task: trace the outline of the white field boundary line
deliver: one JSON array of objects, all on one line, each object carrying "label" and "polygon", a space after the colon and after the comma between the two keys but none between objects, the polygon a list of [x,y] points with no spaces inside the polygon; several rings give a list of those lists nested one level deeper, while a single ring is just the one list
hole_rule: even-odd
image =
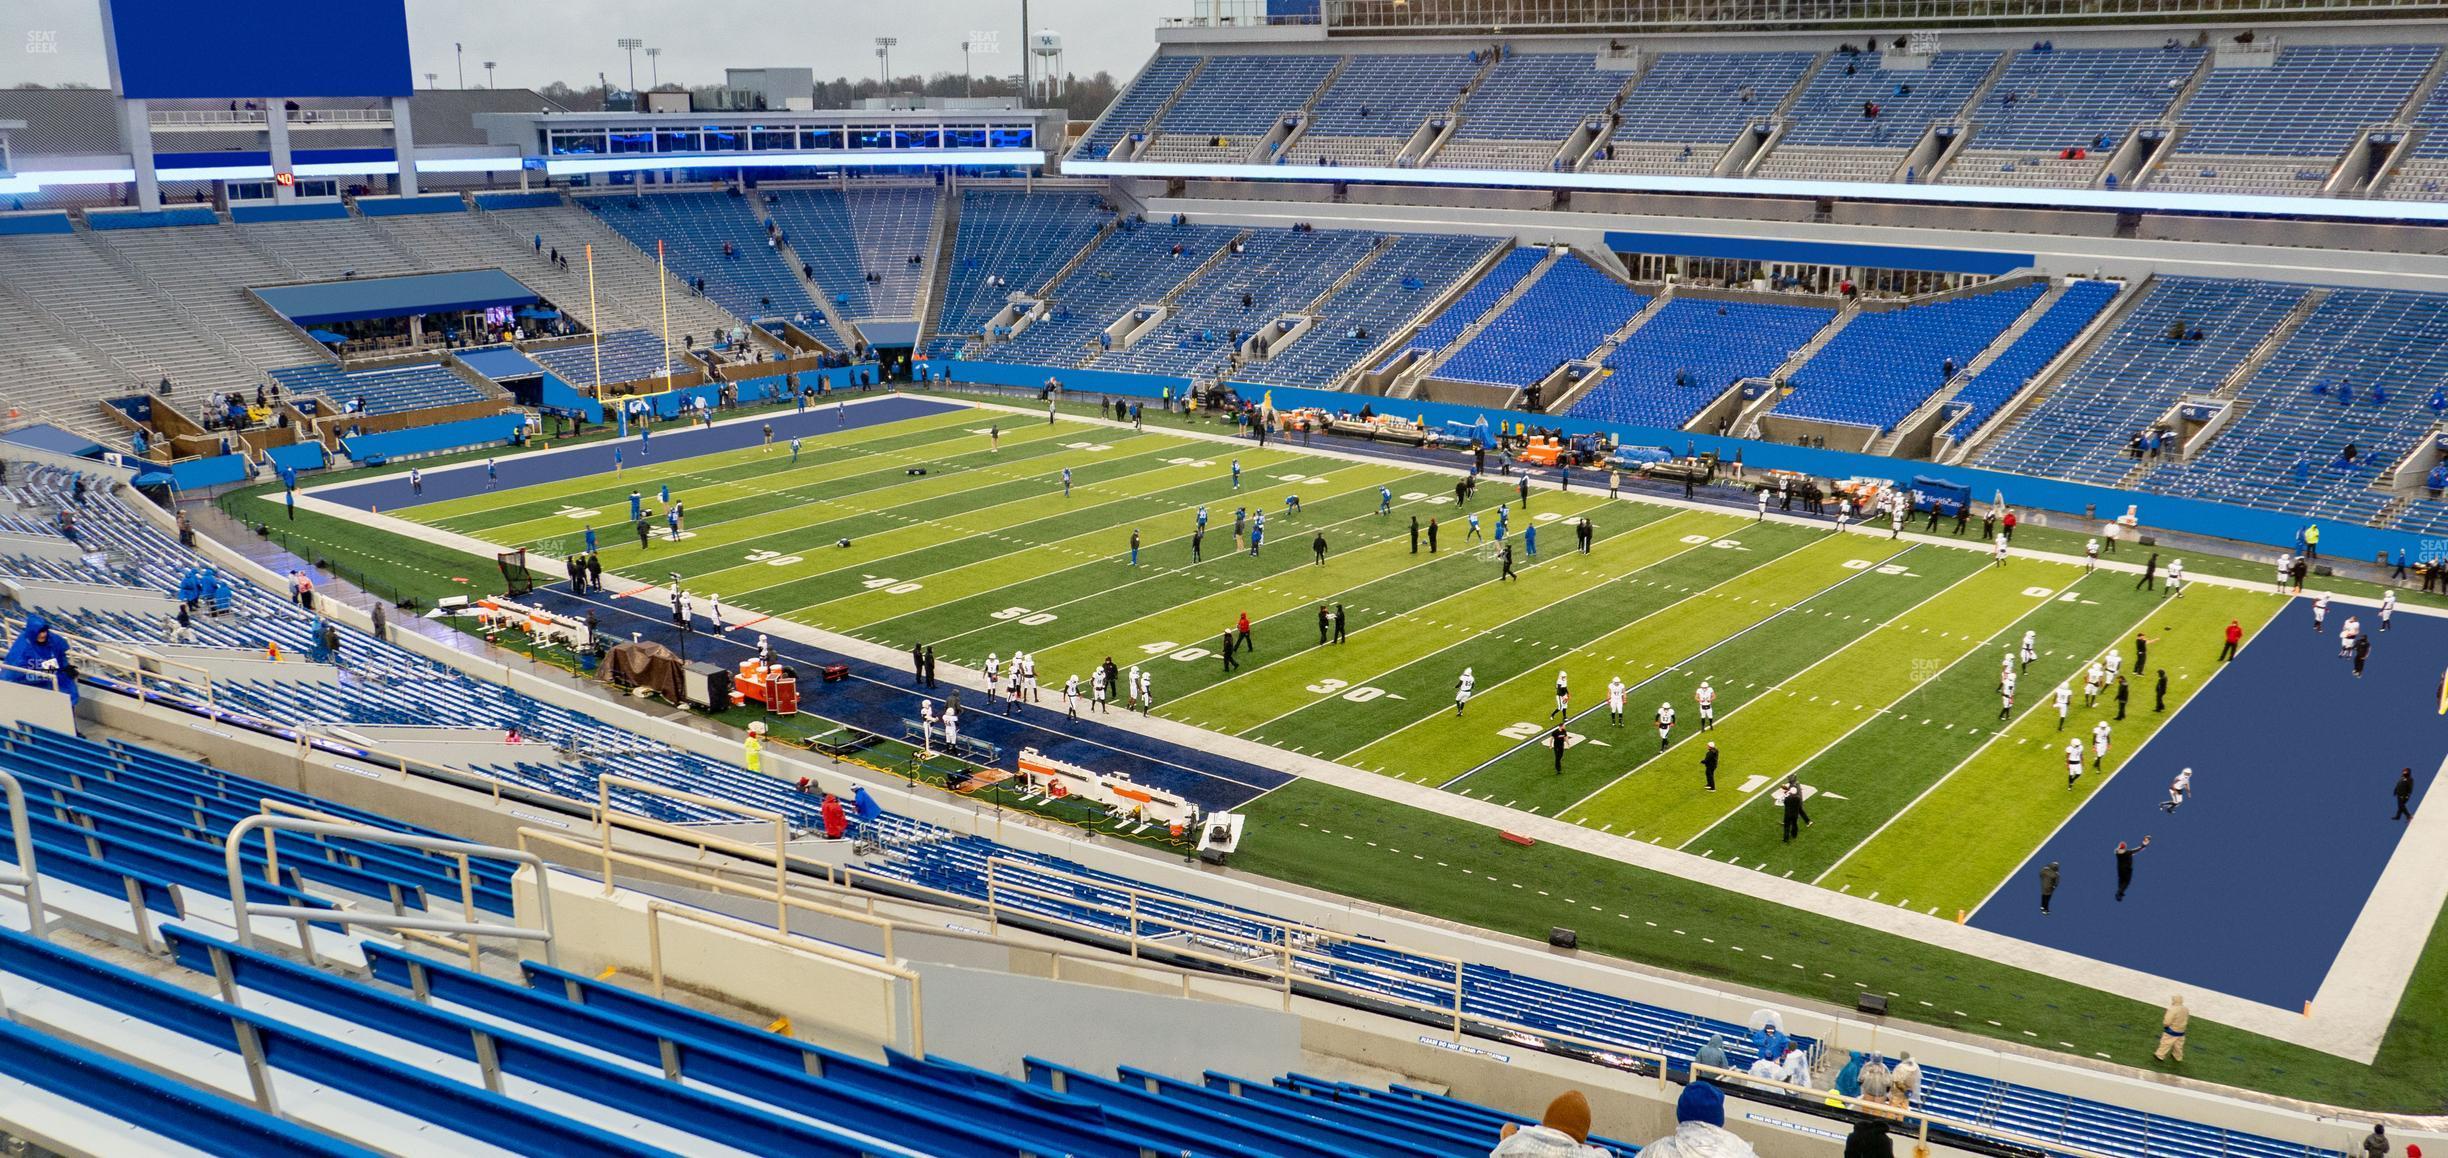
[{"label": "white field boundary line", "polygon": [[[1761,687],[1759,694],[1748,698],[1728,709],[1723,718],[1730,718],[1741,713],[1744,709],[1767,699],[1774,693],[1843,655],[1854,647],[1869,640],[1962,585],[1984,574],[1984,569],[1977,568],[1948,583],[1882,622],[1872,626],[1829,654],[1814,661],[1785,679],[1773,681]],[[1562,818],[1619,785],[1632,779],[1644,771],[1666,759],[1670,753],[1679,750],[1708,733],[1702,730],[1696,729],[1653,754],[1642,759],[1616,777],[1558,810],[1555,815]],[[1627,689],[1627,701],[1631,692],[1689,666],[1691,661],[1720,645],[1714,645],[1691,657],[1665,668]],[[1884,560],[1862,569],[1851,578],[1872,573],[1911,552],[1915,547],[1907,547]],[[1733,813],[1730,809],[1701,829],[1692,839],[1697,839]],[[1884,714],[1891,705],[1865,713],[1863,724]],[[1637,834],[1635,829],[1627,829],[1622,835],[1629,837]],[[1745,801],[1738,801],[1734,807],[1738,810]],[[1764,620],[1753,627],[1763,626],[1770,620]],[[1678,849],[1689,843],[1688,840],[1677,845]]]},{"label": "white field boundary line", "polygon": [[[300,488],[298,494],[302,500],[324,490],[352,488],[368,483],[404,480],[411,471],[422,469],[412,461],[389,473],[354,476],[344,481],[333,481],[309,488]],[[616,437],[612,440],[584,443],[533,451],[515,452],[518,457],[546,457],[605,451],[625,444],[630,440]],[[963,406],[963,401],[923,395],[903,395],[895,392],[839,401],[841,405],[854,406],[874,404],[905,397],[934,402],[951,407]],[[719,420],[711,425],[717,427],[770,420],[776,412],[761,413]],[[442,475],[457,471],[482,469],[483,463],[470,461],[437,467],[433,474]],[[951,412],[940,414],[916,415],[911,418],[947,417]],[[692,455],[667,461],[684,461]]]},{"label": "white field boundary line", "polygon": [[[841,507],[846,500],[824,500],[803,504],[798,511],[822,505],[833,508],[845,515],[879,517],[898,522],[897,531],[932,529],[959,536],[988,535],[1001,538],[1001,532],[981,532],[934,518],[911,518],[897,514],[889,507]],[[741,598],[815,579],[886,565],[892,561],[946,545],[942,539],[853,563],[800,574],[741,592]],[[1033,523],[1082,514],[1093,514],[1108,507],[1144,500],[1191,484],[1183,482],[1136,494],[1105,492],[1113,497],[1011,524],[1015,532]],[[919,500],[927,502],[956,499],[990,487],[1027,481],[1040,475],[999,480]],[[1009,507],[1044,502],[1051,492],[970,509],[963,516],[988,514]],[[1161,463],[1103,481],[1107,484],[1117,484],[1166,471],[1184,469],[1178,465]],[[1111,532],[1122,523],[1108,523],[1096,529],[1030,547],[1061,550],[1058,544],[1089,535]],[[688,577],[691,582],[709,581],[714,576],[751,567],[755,563],[736,563]],[[750,546],[759,541],[753,538],[693,549],[691,553]],[[1101,491],[1103,486],[1078,488],[1084,491]]]},{"label": "white field boundary line", "polygon": [[[1109,632],[1116,632],[1148,620],[1171,614],[1181,609],[1176,606],[1161,609],[1125,621],[1046,643],[1041,647],[1060,647],[1069,646]],[[1348,597],[1351,593],[1413,572],[1399,570],[1315,596],[1300,595],[1302,601],[1335,601]],[[1350,551],[1337,552],[1335,557],[1344,558],[1384,548],[1390,550],[1404,541],[1400,535],[1378,539]],[[1294,596],[1293,592],[1275,589],[1269,585],[1274,577],[1263,580],[1235,585],[1231,590],[1256,592],[1283,597]],[[1466,552],[1455,551],[1442,558],[1425,561],[1425,566],[1434,566],[1439,563],[1467,559]],[[1488,581],[1482,581],[1462,590],[1468,591],[1482,589]],[[951,638],[974,634],[975,630],[990,630],[994,624],[988,627],[965,632]],[[1287,610],[1265,617],[1270,620],[1291,613]],[[1191,639],[1182,646],[1196,646],[1197,640]],[[1397,501],[1395,509],[1401,509],[1405,504]],[[1560,561],[1568,552],[1554,556]],[[1294,568],[1291,573],[1300,573],[1301,568]],[[1363,624],[1363,632],[1370,625]]]},{"label": "white field boundary line", "polygon": [[[1710,595],[1729,585],[1756,575],[1766,568],[1827,540],[1823,539],[1803,544],[1789,551],[1785,551],[1705,587],[1690,591],[1684,596],[1660,607],[1630,622],[1604,632],[1586,642],[1592,642],[1630,627],[1650,620]],[[1338,763],[1367,749],[1444,715],[1444,707],[1440,706],[1385,735],[1360,746],[1335,758]],[[1613,582],[1640,579],[1656,566],[1689,553],[1725,540],[1727,534],[1710,535],[1705,542],[1690,545],[1686,550],[1660,559],[1657,564],[1625,574]],[[1386,674],[1424,662],[1470,640],[1466,637],[1411,662],[1389,670]],[[1537,669],[1531,668],[1488,686],[1484,691],[1491,692],[1528,676]],[[1548,604],[1507,621],[1500,626],[1508,626],[1555,604]],[[1815,592],[1794,602],[1805,602],[1819,593]],[[1482,690],[1474,689],[1474,698],[1484,695]],[[1491,634],[1497,629],[1492,628],[1479,635]],[[1577,646],[1571,650],[1580,651],[1581,647]]]},{"label": "white field boundary line", "polygon": [[[795,495],[794,486],[854,481],[873,475],[885,475],[894,467],[917,461],[907,449],[876,450],[839,444],[816,448],[824,453],[845,456],[827,461],[813,461],[772,474],[746,479],[723,479],[695,471],[652,471],[650,467],[629,468],[648,473],[645,484],[686,480],[722,497],[697,501],[699,510],[712,511],[730,504],[775,494]],[[820,475],[829,468],[847,465],[868,467],[843,474],[818,477],[759,490],[748,488],[800,473]],[[572,483],[595,483],[602,477],[594,475],[530,484],[497,492],[506,497],[517,492]],[[472,529],[489,535],[547,521],[546,517],[537,517]],[[538,502],[577,498],[591,487],[533,500]],[[762,460],[752,458],[705,467],[715,469],[754,465]],[[1032,446],[1052,441],[1057,435],[1038,435],[1017,445]],[[733,448],[691,458],[739,454],[755,448]],[[930,434],[957,426],[949,423],[923,431]],[[615,489],[628,478],[626,470],[611,483]],[[1034,455],[1020,461],[1036,461]],[[828,501],[809,499],[810,503]],[[676,464],[690,459],[673,460]]]},{"label": "white field boundary line", "polygon": [[[2012,882],[2020,878],[2033,859],[2078,815],[2091,804],[2115,777],[2133,764],[2182,712],[2181,706],[2177,713],[2168,715],[2142,742],[2125,753],[2116,767],[2097,777],[2094,784],[2082,794],[2076,805],[2034,845],[2032,851],[2007,874],[1969,912],[1969,916],[1975,916]],[[2207,691],[2217,678],[2232,666],[2232,662],[2220,662],[2213,665],[2188,699],[2188,704]],[[2249,635],[2239,647],[2237,659],[2275,623],[2274,617]],[[2422,930],[2426,940],[2428,930]]]}]

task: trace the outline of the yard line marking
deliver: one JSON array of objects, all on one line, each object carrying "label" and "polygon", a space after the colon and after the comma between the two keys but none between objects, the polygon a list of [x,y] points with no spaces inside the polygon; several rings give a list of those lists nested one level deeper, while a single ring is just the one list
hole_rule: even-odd
[{"label": "yard line marking", "polygon": [[[1037,609],[1041,611],[1051,610],[1105,597],[1115,591],[1138,584],[1178,574],[1185,574],[1196,568],[1203,568],[1236,553],[1225,551],[1212,558],[1189,564],[1177,564],[1171,567],[1158,566],[1151,569],[1148,575],[1121,585],[1099,589],[1069,600]],[[1127,553],[1107,551],[1088,556],[1089,561],[1025,580],[1047,579],[1077,571],[1100,562],[1110,562]],[[782,613],[787,617],[795,619],[803,613],[865,595],[870,593],[865,590],[811,604]],[[933,579],[1002,561],[1008,558],[982,560],[930,573],[924,578]],[[943,603],[912,607],[907,610],[874,622],[881,622],[936,610],[949,604]],[[1304,524],[1300,529],[1320,532],[1374,516],[1370,514],[1358,516],[1318,526]],[[1377,482],[1342,491],[1331,492],[1324,501],[1331,501],[1364,493]],[[938,638],[938,642],[944,642],[985,630],[990,630],[998,624],[990,623],[952,636]],[[1057,541],[1057,543],[1065,543],[1103,532],[1083,532],[1082,534]],[[1041,548],[1057,546],[1055,544],[1042,544]],[[1073,640],[1065,639],[1057,643],[1067,643]],[[1185,538],[1188,536],[1176,536],[1173,538]],[[1160,542],[1172,542],[1172,538]],[[1205,578],[1203,574],[1194,577]]]},{"label": "yard line marking", "polygon": [[[1787,615],[1798,608],[1842,587],[1865,574],[1872,573],[1874,569],[1864,569],[1857,571],[1850,571],[1842,578],[1824,588],[1789,603],[1779,610],[1717,641],[1681,660],[1668,664],[1665,668],[1642,679],[1626,689],[1627,702],[1631,693],[1637,691],[1683,667],[1687,666],[1721,647]],[[1440,788],[1449,788],[1499,762],[1543,741],[1545,737],[1541,736],[1521,742],[1514,747],[1483,763],[1439,785]],[[1604,700],[1575,714],[1565,723],[1568,728],[1572,722],[1595,713],[1604,707]],[[1567,807],[1566,811],[1579,807],[1598,793],[1592,792]],[[1886,558],[1891,560],[1918,548],[1916,543]],[[1624,777],[1618,777],[1597,791],[1603,791]],[[1757,567],[1743,573],[1752,574]],[[1509,681],[1501,681],[1497,686],[1501,686]],[[1644,761],[1642,767],[1650,761]]]},{"label": "yard line marking", "polygon": [[[1412,660],[1403,662],[1380,670],[1363,679],[1353,681],[1356,685],[1372,683],[1379,679],[1417,663],[1423,662],[1454,648],[1509,625],[1529,616],[1554,607],[1555,603],[1548,603],[1524,612],[1491,628],[1473,635],[1455,639],[1453,642]],[[1580,598],[1602,589],[1613,583],[1622,582],[1633,576],[1662,565],[1707,544],[1705,543],[1686,546],[1647,565],[1638,570],[1572,593],[1568,598]],[[1284,712],[1252,725],[1238,735],[1252,738],[1251,733],[1258,729],[1266,727],[1317,704],[1320,700],[1311,700],[1302,703]],[[1439,709],[1385,734],[1390,736],[1427,720],[1443,714],[1444,708]],[[1471,587],[1455,592],[1436,601],[1441,604],[1470,593],[1481,591],[1486,584],[1476,584]],[[1662,526],[1677,516],[1670,515],[1665,519],[1653,521],[1633,530]],[[1423,625],[1446,630],[1465,630],[1432,621],[1420,621]],[[1356,748],[1337,758],[1337,762],[1347,759],[1369,745],[1363,744],[1360,748]],[[1207,689],[1201,689],[1200,694],[1218,685],[1212,685]],[[1390,623],[1398,621],[1398,618],[1384,621]],[[1700,513],[1698,512],[1677,512],[1681,513]]]},{"label": "yard line marking", "polygon": [[[1895,707],[1923,690],[1930,684],[1944,677],[1957,666],[1982,651],[1983,643],[1992,642],[2014,630],[2030,617],[2052,606],[2055,602],[2053,598],[2036,601],[2035,605],[1988,637],[1986,641],[1971,644],[1966,651],[1936,673],[1910,686],[1901,694],[1877,711],[1865,716],[1852,727],[1793,766],[1790,773],[1798,775],[1818,760],[1868,724],[1889,714]],[[1725,823],[1744,808],[1767,795],[1763,793],[1757,793],[1736,801],[1734,805],[1709,824],[1707,831]],[[1935,599],[1965,582],[1988,573],[1987,569],[1978,569],[1930,598]],[[1737,706],[1725,714],[1730,717],[1757,700],[1753,700]],[[2069,591],[2082,581],[2083,575],[2079,575],[2062,590]],[[1906,615],[1931,601],[1925,600],[1906,612]],[[1796,679],[1819,666],[1815,662],[1811,668],[1797,674]],[[1856,711],[1867,711],[1862,705],[1856,705]],[[1828,659],[1836,658],[1833,654]]]}]

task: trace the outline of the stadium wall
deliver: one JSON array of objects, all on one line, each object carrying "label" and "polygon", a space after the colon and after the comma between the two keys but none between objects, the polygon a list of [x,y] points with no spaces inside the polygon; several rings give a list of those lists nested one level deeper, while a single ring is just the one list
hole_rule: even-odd
[{"label": "stadium wall", "polygon": [[[1905,480],[1917,474],[1936,474],[1968,487],[1980,502],[2000,493],[2014,506],[2105,521],[2135,507],[2145,530],[2172,531],[2290,550],[2298,532],[2309,522],[2320,525],[2323,546],[2335,557],[2367,560],[2404,550],[2410,558],[2439,553],[2434,541],[2409,533],[2196,500],[1975,468],[1938,468],[1926,461],[1808,448],[1665,428],[1630,425],[1419,400],[1389,400],[1373,396],[1290,387],[1241,386],[1244,396],[1271,395],[1278,409],[1317,408],[1335,412],[1368,405],[1419,418],[1432,427],[1535,421],[1539,426],[1612,436],[1624,444],[1663,446],[1676,453],[1715,452],[1728,461],[1739,455],[1747,469],[1793,471],[1817,477]],[[947,372],[952,380],[1035,389],[1051,375],[1068,390],[1155,399],[1169,386],[1178,395],[1188,384],[1187,378],[1000,363],[954,362]]]}]

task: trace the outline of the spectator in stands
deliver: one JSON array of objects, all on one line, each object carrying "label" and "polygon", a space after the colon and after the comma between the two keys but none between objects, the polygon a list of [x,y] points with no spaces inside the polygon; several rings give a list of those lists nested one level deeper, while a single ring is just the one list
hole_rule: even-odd
[{"label": "spectator in stands", "polygon": [[1503,1127],[1498,1144],[1491,1153],[1491,1158],[1567,1158],[1608,1153],[1605,1149],[1587,1144],[1592,1115],[1585,1096],[1577,1090],[1569,1090],[1553,1099],[1537,1125],[1525,1128],[1509,1122]]},{"label": "spectator in stands", "polygon": [[1695,1054],[1693,1063],[1697,1066],[1724,1069],[1728,1067],[1728,1060],[1723,1037],[1719,1034],[1713,1034]]},{"label": "spectator in stands", "polygon": [[1679,1098],[1676,1111],[1677,1125],[1674,1133],[1642,1147],[1641,1152],[1647,1158],[1740,1158],[1757,1154],[1750,1144],[1724,1128],[1724,1097],[1715,1085],[1705,1080],[1687,1084]]},{"label": "spectator in stands", "polygon": [[77,698],[76,677],[66,640],[52,630],[46,618],[39,612],[30,612],[18,637],[12,644],[4,661],[11,670],[4,674],[10,681],[40,687],[47,681],[56,689],[66,694],[73,706]]},{"label": "spectator in stands", "polygon": [[1900,1105],[1908,1105],[1918,1102],[1920,1095],[1921,1068],[1910,1051],[1905,1051],[1900,1054],[1898,1063],[1891,1074],[1895,1101]]},{"label": "spectator in stands", "polygon": [[1887,1102],[1892,1098],[1894,1089],[1892,1073],[1881,1055],[1872,1053],[1863,1065],[1860,1075],[1860,1096],[1870,1101]]}]

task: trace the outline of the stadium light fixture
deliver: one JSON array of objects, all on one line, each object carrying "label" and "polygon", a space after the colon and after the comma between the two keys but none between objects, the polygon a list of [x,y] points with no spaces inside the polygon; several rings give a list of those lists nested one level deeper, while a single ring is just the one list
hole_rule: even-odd
[{"label": "stadium light fixture", "polygon": [[497,62],[488,60],[481,65],[485,69],[488,90],[495,88],[494,72]]},{"label": "stadium light fixture", "polygon": [[965,40],[960,44],[964,57],[964,97],[973,96],[972,49],[972,42]]},{"label": "stadium light fixture", "polygon": [[650,87],[659,88],[659,57],[662,50],[658,47],[650,46],[643,49],[650,62]]},{"label": "stadium light fixture", "polygon": [[466,89],[464,73],[464,44],[460,42],[454,42],[454,56],[457,87],[462,90]]},{"label": "stadium light fixture", "polygon": [[627,53],[628,67],[629,92],[635,94],[634,62],[636,49],[643,47],[644,42],[639,38],[624,37],[617,40],[616,44]]},{"label": "stadium light fixture", "polygon": [[891,88],[889,58],[890,50],[899,43],[896,37],[875,37],[876,50],[880,63],[883,93],[889,95]]},{"label": "stadium light fixture", "polygon": [[437,88],[439,74],[436,72],[427,72],[424,75],[428,82],[429,90]]}]

